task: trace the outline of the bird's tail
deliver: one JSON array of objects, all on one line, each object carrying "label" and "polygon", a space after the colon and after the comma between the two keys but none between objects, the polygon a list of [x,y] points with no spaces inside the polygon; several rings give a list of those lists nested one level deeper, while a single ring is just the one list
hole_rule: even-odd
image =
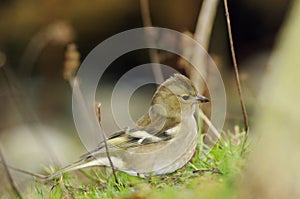
[{"label": "bird's tail", "polygon": [[88,160],[85,158],[78,161],[64,167],[58,171],[53,173],[46,176],[45,180],[47,181],[59,176],[65,173],[76,170],[86,168],[86,167],[99,166],[104,165],[102,164],[101,164],[99,160],[96,159]]},{"label": "bird's tail", "polygon": [[[8,165],[7,165],[9,169],[22,173],[28,175],[32,176],[39,180],[44,181],[48,181],[65,173],[68,172],[84,168],[94,166],[99,166],[104,165],[98,160],[100,159],[90,159],[84,158],[80,160],[69,165],[64,167],[58,171],[51,174],[47,175],[38,174],[34,173],[21,169]],[[0,165],[2,162],[3,161],[0,161]]]}]

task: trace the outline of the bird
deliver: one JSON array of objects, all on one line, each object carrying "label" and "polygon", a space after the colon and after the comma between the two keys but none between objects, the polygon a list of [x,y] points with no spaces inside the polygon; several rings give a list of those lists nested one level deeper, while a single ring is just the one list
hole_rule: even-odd
[{"label": "bird", "polygon": [[93,166],[99,166],[110,167],[113,165],[114,169],[136,176],[162,175],[174,172],[185,165],[192,157],[196,149],[198,138],[198,130],[196,121],[194,114],[197,104],[209,102],[209,99],[199,94],[192,81],[182,74],[176,73],[158,86],[152,98],[150,106],[147,112],[138,119],[132,128],[125,128],[113,133],[106,140],[106,142],[102,141],[96,149],[85,154],[77,161],[47,176],[47,179],[52,179],[68,172]]}]

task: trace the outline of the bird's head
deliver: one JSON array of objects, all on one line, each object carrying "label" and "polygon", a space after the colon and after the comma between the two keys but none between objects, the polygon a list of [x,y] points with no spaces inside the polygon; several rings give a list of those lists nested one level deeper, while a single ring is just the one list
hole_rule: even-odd
[{"label": "bird's head", "polygon": [[209,102],[209,99],[199,94],[197,90],[191,81],[186,77],[180,74],[176,74],[171,77],[161,84],[156,91],[152,99],[152,105],[158,104],[163,106],[168,114],[169,115],[179,114],[183,113],[192,114],[194,110],[194,104],[203,103]]}]

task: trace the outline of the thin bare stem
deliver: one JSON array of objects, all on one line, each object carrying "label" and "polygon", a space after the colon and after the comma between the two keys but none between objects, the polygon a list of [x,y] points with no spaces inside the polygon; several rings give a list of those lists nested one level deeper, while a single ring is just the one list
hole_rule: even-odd
[{"label": "thin bare stem", "polygon": [[[78,85],[78,80],[75,76],[76,73],[80,64],[80,53],[79,53],[75,44],[70,44],[72,45],[68,45],[66,53],[66,58],[64,66],[64,79],[66,79],[69,83],[70,87],[71,87],[76,98],[80,101],[81,109],[83,112],[87,112],[87,111],[83,98],[81,90]],[[105,134],[103,132],[103,136],[104,144],[105,144],[106,154],[112,169],[114,178],[116,183],[118,184],[118,182],[116,174],[116,170],[110,157]],[[101,105],[102,104],[98,103],[96,109],[98,120],[100,127],[103,130],[101,123]]]},{"label": "thin bare stem", "polygon": [[[116,170],[110,157],[109,151],[107,143],[107,139],[105,135],[105,133],[101,134],[103,135],[104,145],[105,145],[106,153],[108,159],[113,172],[113,175],[116,183],[119,184],[116,174]],[[98,103],[97,106],[97,112],[98,120],[99,124],[103,131],[103,129],[101,123],[101,103]]]},{"label": "thin bare stem", "polygon": [[228,34],[230,45],[231,52],[233,63],[235,76],[236,78],[236,83],[239,97],[243,114],[245,130],[247,134],[249,127],[249,125],[248,118],[245,105],[240,82],[239,73],[236,57],[234,47],[232,35],[232,33],[230,19],[228,8],[227,0],[224,0],[224,5],[226,18],[227,24]]},{"label": "thin bare stem", "polygon": [[[47,178],[47,176],[39,174],[34,173],[21,169],[15,167],[10,165],[6,164],[7,168],[9,168],[11,170],[24,174],[34,177],[41,180],[46,180]],[[1,164],[4,164],[3,161],[0,161]]]},{"label": "thin bare stem", "polygon": [[216,128],[214,126],[209,119],[203,112],[200,108],[199,111],[199,115],[201,119],[205,122],[212,131],[214,134],[218,139],[219,141],[220,137],[220,134]]},{"label": "thin bare stem", "polygon": [[224,174],[217,168],[213,168],[211,169],[202,169],[194,170],[193,173],[204,173],[209,172],[222,175]]},{"label": "thin bare stem", "polygon": [[[70,85],[73,90],[75,97],[76,95],[77,100],[81,101],[83,103],[79,103],[81,104],[81,110],[85,112],[87,112],[85,107],[84,104],[82,93],[78,85],[77,81],[78,81],[76,77],[74,77],[69,79],[68,80]],[[105,146],[106,152],[107,157],[110,163],[113,173],[114,178],[116,183],[118,184],[117,176],[116,175],[116,170],[110,157],[107,143],[106,141],[107,139],[104,133],[103,134],[103,138]],[[99,124],[101,129],[103,130],[101,123],[101,105],[102,104],[98,103],[96,109],[96,111],[98,119]]]},{"label": "thin bare stem", "polygon": [[[140,6],[143,23],[144,27],[152,27],[152,23],[149,6],[149,1],[147,0],[140,0]],[[161,68],[156,66],[152,66],[152,69],[156,83],[158,83],[158,84],[164,81],[163,73],[162,72]],[[160,63],[160,61],[158,53],[156,49],[149,49],[149,51],[150,61],[153,63]],[[153,42],[150,38],[148,41],[149,42]]]},{"label": "thin bare stem", "polygon": [[16,195],[18,198],[22,198],[22,196],[16,186],[16,184],[11,174],[10,173],[9,169],[6,163],[6,161],[2,152],[2,147],[0,144],[0,157],[2,161],[2,163],[4,167],[4,169],[7,175],[8,179],[13,191]]}]

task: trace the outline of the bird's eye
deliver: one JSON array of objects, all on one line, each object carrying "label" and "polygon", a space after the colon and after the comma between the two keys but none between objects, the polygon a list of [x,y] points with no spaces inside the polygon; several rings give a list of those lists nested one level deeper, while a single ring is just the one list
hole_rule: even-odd
[{"label": "bird's eye", "polygon": [[181,96],[183,98],[181,99],[188,100],[189,99],[189,95],[185,95]]}]

